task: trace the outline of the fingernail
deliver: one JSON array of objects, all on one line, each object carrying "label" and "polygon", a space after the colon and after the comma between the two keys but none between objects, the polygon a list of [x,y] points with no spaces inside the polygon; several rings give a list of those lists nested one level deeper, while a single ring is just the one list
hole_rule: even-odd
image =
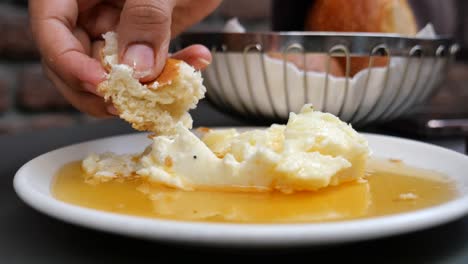
[{"label": "fingernail", "polygon": [[83,88],[87,91],[99,96],[100,96],[100,95],[97,90],[96,86],[89,83],[82,83]]},{"label": "fingernail", "polygon": [[153,48],[147,45],[143,44],[131,44],[127,49],[124,55],[123,59],[123,63],[129,65],[135,69],[135,77],[140,78],[145,76],[149,74],[151,70],[154,65],[154,52]]},{"label": "fingernail", "polygon": [[108,107],[107,105],[107,109],[108,113],[112,114],[113,115],[119,115],[118,111],[113,105],[109,105]]},{"label": "fingernail", "polygon": [[204,65],[205,66],[207,66],[211,64],[211,62],[207,60],[202,58],[198,58],[198,62]]}]

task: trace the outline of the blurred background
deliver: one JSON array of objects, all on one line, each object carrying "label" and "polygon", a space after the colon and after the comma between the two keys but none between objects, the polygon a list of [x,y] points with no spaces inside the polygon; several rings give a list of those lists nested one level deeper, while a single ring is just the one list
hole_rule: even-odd
[{"label": "blurred background", "polygon": [[[26,0],[0,0],[0,134],[15,133],[27,130],[69,126],[99,121],[94,118],[80,113],[72,108],[44,76],[41,69],[39,56],[29,30]],[[436,117],[461,120],[468,120],[468,70],[466,49],[468,41],[468,18],[464,14],[468,9],[468,2],[461,0],[412,0],[410,2],[418,21],[420,27],[429,22],[433,24],[437,33],[454,37],[460,45],[461,49],[456,58],[456,64],[452,66],[446,80],[437,94],[427,104],[416,108],[412,120],[400,120],[391,124],[392,128],[399,127],[404,129],[430,117]],[[250,31],[287,30],[301,30],[305,7],[312,1],[289,1],[259,0],[224,0],[220,7],[211,15],[200,23],[192,27],[188,31],[212,31],[221,30],[227,20],[233,17],[238,17],[241,23]],[[420,129],[426,129],[422,125]],[[420,130],[423,134],[427,132]]]}]

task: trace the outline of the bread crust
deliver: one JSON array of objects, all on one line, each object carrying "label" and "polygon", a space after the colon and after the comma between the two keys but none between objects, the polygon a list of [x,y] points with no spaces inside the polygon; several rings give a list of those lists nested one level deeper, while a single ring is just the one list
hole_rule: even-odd
[{"label": "bread crust", "polygon": [[396,33],[404,35],[414,35],[417,31],[417,24],[413,13],[407,1],[401,0],[316,0],[309,10],[306,18],[305,29],[309,31],[325,31],[348,32],[367,32]]},{"label": "bread crust", "polygon": [[[417,32],[417,24],[412,10],[409,4],[406,0],[316,0],[309,10],[306,17],[305,26],[306,31],[358,32],[377,33],[395,33],[413,37]],[[369,64],[369,56],[362,56],[360,57],[351,57],[350,70],[350,76],[353,76],[363,69],[368,68]],[[388,63],[388,57],[384,56],[375,56],[372,67],[385,67]],[[337,58],[338,62],[341,66],[342,72],[346,72],[346,58]]]}]

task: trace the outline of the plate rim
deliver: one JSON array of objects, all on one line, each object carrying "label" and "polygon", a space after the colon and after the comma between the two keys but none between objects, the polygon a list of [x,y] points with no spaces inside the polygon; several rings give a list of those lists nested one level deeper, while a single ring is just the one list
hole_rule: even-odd
[{"label": "plate rim", "polygon": [[[177,242],[195,242],[199,244],[215,245],[262,246],[321,245],[375,239],[417,231],[436,226],[458,219],[468,214],[468,195],[434,206],[414,211],[365,219],[354,219],[336,222],[320,223],[279,223],[275,224],[215,223],[148,218],[102,211],[71,204],[56,199],[50,195],[43,194],[29,185],[24,170],[38,159],[59,151],[68,151],[82,144],[89,144],[104,140],[113,140],[126,137],[145,136],[147,132],[135,132],[105,137],[80,142],[60,147],[37,156],[24,163],[17,171],[13,179],[13,186],[18,197],[30,207],[41,213],[71,224],[95,230],[138,238],[153,240],[163,240]],[[455,151],[432,144],[415,140],[395,136],[370,133],[360,133],[366,137],[414,143],[422,147],[430,147],[468,161],[468,157]],[[239,129],[256,129],[265,127],[233,127]],[[439,214],[434,218],[434,213],[444,209],[445,214]],[[215,129],[232,127],[211,127]],[[126,228],[118,228],[125,223]]]}]

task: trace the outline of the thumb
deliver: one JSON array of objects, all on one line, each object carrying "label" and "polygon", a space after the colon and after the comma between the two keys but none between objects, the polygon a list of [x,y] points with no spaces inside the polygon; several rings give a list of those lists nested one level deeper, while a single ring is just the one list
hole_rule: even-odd
[{"label": "thumb", "polygon": [[118,42],[119,52],[120,62],[135,68],[135,77],[143,81],[150,81],[156,78],[162,70],[166,62],[171,35],[171,18],[175,0],[127,0],[123,7],[117,31],[119,38]]}]

